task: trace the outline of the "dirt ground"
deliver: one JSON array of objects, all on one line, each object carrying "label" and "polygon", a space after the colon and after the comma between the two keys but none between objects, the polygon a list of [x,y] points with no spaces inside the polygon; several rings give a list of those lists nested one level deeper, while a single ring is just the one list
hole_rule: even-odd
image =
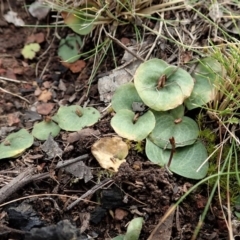
[{"label": "dirt ground", "polygon": [[[166,212],[195,182],[178,176],[169,174],[166,170],[149,162],[145,154],[132,149],[117,173],[113,174],[101,168],[91,153],[91,146],[100,137],[116,135],[110,125],[111,113],[105,115],[91,129],[98,132],[98,136],[91,134],[80,138],[74,142],[69,142],[67,133],[63,131],[54,139],[63,151],[62,159],[66,160],[75,158],[87,154],[83,161],[85,165],[91,169],[92,179],[86,183],[83,179],[78,180],[71,174],[56,166],[60,160],[57,156],[49,161],[46,155],[41,149],[43,142],[35,140],[33,146],[17,158],[0,160],[0,187],[2,188],[15,181],[10,191],[0,194],[0,239],[51,239],[48,234],[55,232],[54,239],[109,239],[125,233],[128,222],[134,218],[140,216],[144,218],[144,223],[140,238],[144,240],[148,238]],[[57,54],[59,41],[57,37],[53,38],[55,29],[44,27],[18,27],[6,22],[1,15],[0,20],[0,76],[20,81],[16,82],[0,79],[0,123],[2,140],[10,131],[16,131],[22,128],[31,129],[35,121],[42,119],[43,115],[36,113],[37,106],[41,106],[44,102],[51,103],[51,109],[47,115],[53,115],[58,109],[60,104],[84,104],[87,99],[89,105],[102,109],[106,107],[105,103],[100,100],[97,84],[99,76],[114,69],[111,53],[103,61],[90,87],[90,91],[87,98],[84,97],[89,86],[88,82],[92,69],[93,59],[86,60],[86,67],[79,73],[73,73],[61,64]],[[157,239],[191,239],[199,220],[208,198],[207,186],[202,186],[184,200],[164,229]],[[222,217],[218,201],[212,201],[211,211],[209,211],[197,239],[228,239],[227,228]],[[29,36],[41,32],[44,36],[44,41],[40,43],[41,49],[34,60],[27,60],[21,55],[21,51]],[[23,7],[23,1],[10,1],[11,6],[27,24],[35,26],[37,21],[26,12]],[[164,50],[156,48],[155,56],[165,60],[172,56],[174,51],[170,42],[168,47]],[[118,34],[118,39],[130,39],[135,37],[132,29],[128,26],[121,29]],[[125,50],[114,43],[117,62],[121,65],[121,60]],[[62,37],[71,32],[69,28],[60,28],[57,33]],[[53,224],[53,228],[39,232],[29,232],[34,228],[48,227]],[[9,3],[2,1],[2,14],[9,10]],[[40,21],[40,24],[48,24],[53,19],[49,18]],[[71,204],[82,195],[82,199],[77,204],[70,208]],[[93,43],[89,38],[86,49],[93,48]],[[181,52],[181,57],[186,58],[193,53]],[[205,43],[204,33],[199,40],[199,44]],[[60,231],[65,237],[56,235]],[[207,37],[209,29],[204,29]],[[174,57],[171,62],[179,60]],[[173,16],[170,12],[169,19]],[[20,175],[25,172],[25,176]]]}]

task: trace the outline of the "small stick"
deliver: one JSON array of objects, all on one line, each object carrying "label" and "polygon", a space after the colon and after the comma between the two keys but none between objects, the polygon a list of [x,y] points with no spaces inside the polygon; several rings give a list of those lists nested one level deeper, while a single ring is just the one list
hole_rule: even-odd
[{"label": "small stick", "polygon": [[93,188],[89,190],[84,194],[72,203],[66,208],[66,210],[70,210],[71,209],[81,201],[88,196],[96,192],[97,190],[102,188],[108,184],[113,182],[113,180],[106,178],[108,179],[105,179],[101,182],[93,187]]},{"label": "small stick", "polygon": [[29,83],[27,81],[17,80],[4,77],[0,76],[0,79],[3,80],[4,80],[16,83]]},{"label": "small stick", "polygon": [[6,185],[1,188],[0,191],[0,203],[4,202],[5,200],[6,199],[17,191],[24,186],[32,181],[46,178],[50,176],[50,174],[48,173],[37,174],[33,175],[36,168],[30,167],[23,172],[21,173]]},{"label": "small stick", "polygon": [[17,97],[29,103],[30,105],[30,103],[27,99],[16,94],[10,92],[0,87],[0,90],[4,92]]},{"label": "small stick", "polygon": [[[0,203],[4,202],[4,201],[14,193],[29,183],[35,181],[44,179],[50,177],[50,173],[46,172],[47,173],[35,174],[34,173],[36,169],[37,168],[31,167],[30,167],[13,179],[7,184],[0,189]],[[57,165],[55,169],[58,169],[88,157],[90,155],[86,154],[73,159],[72,159],[68,161],[64,161],[63,163]],[[112,180],[106,179],[107,181],[104,180],[103,182],[97,185],[90,190],[82,196],[82,198],[86,197],[91,194],[91,190],[94,193],[97,189],[102,187],[106,185],[107,183],[112,182]],[[82,200],[80,199],[76,204],[80,201]],[[95,187],[97,187],[97,188],[95,191]]]},{"label": "small stick", "polygon": [[104,30],[107,36],[110,38],[119,45],[125,50],[130,53],[139,60],[143,62],[145,62],[145,60],[141,57],[139,56],[128,48],[117,39],[112,36]]},{"label": "small stick", "polygon": [[90,156],[87,154],[85,154],[83,155],[73,159],[62,161],[58,162],[56,168],[54,169],[57,169],[67,166],[80,160],[82,160]]},{"label": "small stick", "polygon": [[16,229],[11,228],[2,224],[0,224],[0,229],[5,229],[3,230],[10,231],[11,233],[15,233],[20,234],[22,235],[26,233],[27,232]]}]

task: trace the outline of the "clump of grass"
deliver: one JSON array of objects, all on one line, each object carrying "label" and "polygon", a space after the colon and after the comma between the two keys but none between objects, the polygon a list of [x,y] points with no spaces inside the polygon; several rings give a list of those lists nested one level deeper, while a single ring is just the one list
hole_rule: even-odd
[{"label": "clump of grass", "polygon": [[240,93],[239,95],[240,89],[240,47],[239,49],[240,42],[238,43],[228,43],[220,47],[213,47],[211,55],[223,66],[225,70],[221,76],[220,76],[216,86],[217,92],[215,99],[208,105],[209,109],[215,111],[219,116],[223,116],[231,114],[236,113],[240,106]]},{"label": "clump of grass", "polygon": [[[239,46],[240,42],[236,41],[233,43],[227,42],[224,44],[217,46],[213,46],[209,49],[208,54],[209,55],[218,61],[223,68],[222,74],[219,74],[216,78],[215,84],[216,94],[214,100],[206,105],[206,109],[209,117],[219,125],[214,131],[216,138],[212,138],[208,130],[204,129],[202,132],[202,137],[207,140],[211,152],[216,152],[210,159],[210,164],[208,176],[217,175],[219,176],[216,178],[209,178],[208,185],[210,192],[209,199],[203,214],[205,216],[211,203],[212,199],[218,197],[218,201],[222,209],[222,214],[229,232],[229,239],[233,239],[233,233],[231,224],[232,210],[232,206],[234,202],[239,196],[239,189],[240,185],[239,174],[239,164],[240,142],[237,136],[237,130],[239,129],[240,117],[239,119],[240,99],[240,53]],[[204,216],[195,231],[193,239],[195,239],[203,222]],[[215,140],[215,146],[212,145]]]},{"label": "clump of grass", "polygon": [[140,0],[123,0],[106,1],[96,0],[72,1],[50,0],[45,0],[44,2],[51,6],[54,9],[61,11],[65,11],[75,13],[79,13],[79,11],[86,14],[94,19],[94,25],[100,25],[105,24],[107,25],[114,22],[118,24],[123,24],[136,23],[136,21],[140,21],[142,18],[151,17],[152,14],[167,11],[179,9],[183,9],[185,7],[184,0],[174,0],[159,4],[159,1],[147,0],[144,1]]},{"label": "clump of grass", "polygon": [[[140,42],[144,42],[144,31],[142,25],[144,28],[146,22],[152,19],[157,20],[157,18],[153,18],[152,14],[157,14],[157,17],[162,12],[167,12],[172,10],[183,9],[185,8],[184,0],[174,0],[164,3],[159,4],[159,1],[147,0],[144,1],[140,0],[116,0],[112,1],[92,0],[73,1],[53,0],[44,0],[44,3],[50,6],[53,10],[57,10],[59,13],[63,12],[75,15],[83,20],[88,19],[81,27],[86,28],[90,25],[93,27],[91,32],[85,36],[86,39],[90,37],[94,43],[95,48],[91,54],[93,57],[93,63],[91,75],[89,78],[89,87],[87,93],[88,94],[89,89],[94,78],[100,66],[103,62],[107,55],[111,54],[116,68],[117,66],[115,50],[113,46],[113,41],[124,48],[120,41],[118,41],[116,36],[119,26],[132,25],[136,38]],[[59,21],[56,23],[59,24],[63,22]],[[150,54],[145,58],[149,58]]]}]

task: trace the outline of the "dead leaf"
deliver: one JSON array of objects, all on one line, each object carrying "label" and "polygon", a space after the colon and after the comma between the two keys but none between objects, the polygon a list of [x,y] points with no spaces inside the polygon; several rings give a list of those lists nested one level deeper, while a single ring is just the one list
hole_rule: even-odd
[{"label": "dead leaf", "polygon": [[46,5],[42,3],[40,2],[42,1],[36,1],[32,3],[28,9],[31,15],[39,20],[44,19],[47,15],[50,10],[50,9],[51,8]]},{"label": "dead leaf", "polygon": [[19,120],[20,113],[18,112],[14,112],[16,113],[11,113],[7,115],[8,126],[18,126],[19,122],[20,124],[20,118]]},{"label": "dead leaf", "polygon": [[131,40],[128,38],[125,37],[121,38],[120,42],[121,40],[121,44],[122,43],[126,46],[130,44]]},{"label": "dead leaf", "polygon": [[41,115],[40,115],[34,111],[29,110],[25,111],[25,112],[23,116],[24,120],[29,122],[33,122],[37,121],[42,120],[42,119]]},{"label": "dead leaf", "polygon": [[70,69],[73,73],[77,73],[81,72],[84,67],[86,66],[86,62],[82,60],[79,60],[71,64]]},{"label": "dead leaf", "polygon": [[44,102],[49,102],[47,101],[51,100],[52,96],[52,93],[51,92],[47,90],[43,90],[40,95],[39,94],[38,100]]},{"label": "dead leaf", "polygon": [[67,139],[66,139],[68,143],[72,143],[78,141],[83,138],[85,138],[91,136],[98,136],[100,135],[100,131],[99,130],[95,130],[91,128],[86,128],[84,129],[83,129],[79,131],[71,133],[69,133]]},{"label": "dead leaf", "polygon": [[[118,68],[113,70],[110,74],[98,79],[98,89],[100,97],[100,100],[105,102],[106,103],[110,102],[115,91],[119,86],[128,82],[132,79],[136,71],[136,70],[141,63],[141,61],[139,60],[133,60],[134,56],[130,53],[127,51],[125,51],[124,55],[121,61],[121,63],[125,63],[132,62],[127,65],[128,66],[121,69]],[[127,48],[133,52],[136,52],[136,46],[131,46]]]},{"label": "dead leaf", "polygon": [[13,71],[11,69],[7,69],[6,74],[5,72],[5,77],[12,79],[15,79],[16,81],[17,78]]},{"label": "dead leaf", "polygon": [[57,142],[55,142],[51,134],[50,134],[48,138],[41,147],[41,148],[48,156],[49,157],[45,159],[48,160],[52,159],[57,156],[60,156],[61,157],[63,153],[62,149],[59,146]]},{"label": "dead leaf", "polygon": [[43,32],[38,32],[40,33],[36,33],[35,36],[35,40],[37,43],[41,43],[45,41],[45,36]]},{"label": "dead leaf", "polygon": [[53,103],[42,103],[38,105],[37,106],[37,112],[42,115],[49,115],[53,108],[54,108],[55,104]]},{"label": "dead leaf", "polygon": [[37,168],[38,172],[41,172],[44,168],[46,164],[47,163],[42,163],[38,165],[37,164]]},{"label": "dead leaf", "polygon": [[0,73],[1,75],[7,72],[6,71],[6,70],[2,68],[0,68]]},{"label": "dead leaf", "polygon": [[222,18],[223,17],[223,13],[221,7],[220,9],[220,4],[217,2],[215,2],[210,6],[209,11],[209,15],[211,19],[215,22],[216,22]]},{"label": "dead leaf", "polygon": [[21,62],[23,66],[23,67],[28,69],[29,68],[29,64],[27,62],[23,61],[21,61]]},{"label": "dead leaf", "polygon": [[6,14],[3,16],[5,20],[9,23],[13,23],[16,26],[23,26],[25,25],[24,21],[20,18],[19,18],[17,13],[13,11],[8,11],[7,14]]},{"label": "dead leaf", "polygon": [[60,90],[65,92],[67,89],[65,84],[62,79],[60,79],[58,87],[59,89]]},{"label": "dead leaf", "polygon": [[93,178],[93,176],[91,172],[91,168],[90,168],[83,163],[85,162],[79,161],[78,162],[72,163],[72,164],[65,167],[64,168],[66,171],[70,173],[76,177],[80,179],[84,179],[85,184]]},{"label": "dead leaf", "polygon": [[128,155],[128,147],[126,143],[122,141],[122,139],[118,137],[114,137],[110,138],[111,137],[105,137],[107,138],[102,138],[93,144],[91,151],[94,156],[97,160],[101,166],[102,168],[107,169],[113,170],[117,173],[118,169],[123,162],[127,162],[124,158]]},{"label": "dead leaf", "polygon": [[12,71],[13,71],[14,74],[22,75],[25,71],[25,69],[24,68],[19,66],[20,67],[13,67]]},{"label": "dead leaf", "polygon": [[89,228],[89,224],[90,218],[91,216],[89,212],[81,212],[79,213],[81,225],[80,230],[81,234],[82,233]]},{"label": "dead leaf", "polygon": [[1,127],[0,130],[0,137],[3,139],[10,133],[14,130],[16,129],[15,125],[14,127]]},{"label": "dead leaf", "polygon": [[62,61],[62,65],[70,69],[73,73],[77,73],[81,72],[86,65],[86,62],[82,60],[77,60],[77,61],[73,63],[63,62]]},{"label": "dead leaf", "polygon": [[208,199],[202,195],[198,194],[196,194],[194,198],[195,198],[195,202],[198,209],[202,209],[206,206]]},{"label": "dead leaf", "polygon": [[117,208],[115,211],[114,219],[115,218],[117,220],[123,220],[128,214],[128,212],[122,209]]},{"label": "dead leaf", "polygon": [[33,34],[29,36],[28,37],[26,42],[27,44],[32,43],[41,43],[45,41],[45,37],[44,33],[40,32],[39,33]]},{"label": "dead leaf", "polygon": [[3,57],[5,58],[1,59],[1,67],[5,69],[10,69],[8,68],[12,69],[11,68],[19,67],[20,65],[17,60],[13,57]]},{"label": "dead leaf", "polygon": [[162,217],[157,225],[150,235],[147,240],[160,240],[158,239],[165,240],[170,240],[171,238],[173,222],[174,215],[175,213],[175,209],[177,208],[171,207],[170,207],[163,217]]},{"label": "dead leaf", "polygon": [[34,92],[34,94],[36,97],[41,95],[42,91],[39,87],[37,87]]},{"label": "dead leaf", "polygon": [[181,58],[181,62],[186,63],[190,62],[192,59],[192,53],[190,51],[186,51],[182,53],[180,57]]},{"label": "dead leaf", "polygon": [[42,84],[45,89],[47,89],[51,88],[52,84],[52,82],[48,81],[44,81]]}]

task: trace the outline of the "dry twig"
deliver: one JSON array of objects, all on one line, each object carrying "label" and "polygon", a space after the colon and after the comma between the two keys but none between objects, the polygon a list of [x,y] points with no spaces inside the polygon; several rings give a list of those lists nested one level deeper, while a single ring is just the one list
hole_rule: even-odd
[{"label": "dry twig", "polygon": [[31,168],[27,168],[25,171],[21,173],[8,184],[1,188],[0,191],[0,203],[4,202],[7,198],[17,191],[23,187],[27,184],[33,181],[43,179],[48,177],[51,175],[48,173],[36,174],[34,175],[35,168],[33,167],[29,167]]},{"label": "dry twig", "polygon": [[81,201],[88,196],[94,193],[98,190],[102,188],[108,184],[113,182],[113,180],[106,178],[108,179],[104,179],[103,181],[96,185],[91,189],[84,194],[79,198],[69,205],[66,209],[66,210],[70,210],[71,209]]},{"label": "dry twig", "polygon": [[10,92],[0,87],[0,91],[2,91],[9,94],[17,97],[25,101],[30,104],[30,103],[27,99],[16,94]]}]

